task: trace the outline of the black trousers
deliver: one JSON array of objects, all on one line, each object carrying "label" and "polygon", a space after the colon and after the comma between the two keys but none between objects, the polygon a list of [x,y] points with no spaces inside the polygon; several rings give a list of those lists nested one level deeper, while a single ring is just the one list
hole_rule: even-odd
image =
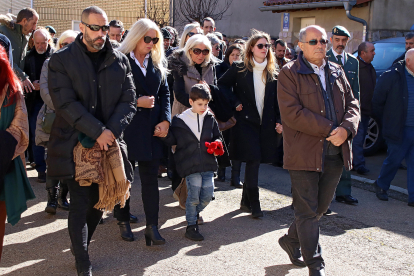
[{"label": "black trousers", "polygon": [[296,247],[301,249],[302,255],[306,264],[310,268],[317,268],[325,266],[322,256],[321,246],[319,244],[319,220],[327,210],[332,200],[342,172],[343,162],[341,155],[325,156],[324,172],[304,171],[289,170],[291,178],[294,211],[295,213],[295,218],[288,231],[288,237],[290,242]]},{"label": "black trousers", "polygon": [[94,208],[94,206],[99,200],[99,188],[98,184],[94,183],[90,186],[81,186],[74,179],[66,180],[71,196],[71,201],[68,220],[68,229],[75,256],[76,264],[78,271],[82,270],[86,270],[91,266],[88,253],[88,246],[95,230],[102,216],[102,212],[99,210]]},{"label": "black trousers", "polygon": [[[146,225],[158,225],[159,201],[158,178],[158,170],[160,162],[159,158],[151,161],[138,161],[138,166],[141,182],[141,191],[144,210],[146,217]],[[129,217],[130,209],[129,202],[130,200],[128,199],[124,208],[120,208],[120,205],[116,205],[114,209],[114,216],[120,221],[129,221]],[[135,162],[130,161],[134,166]]]},{"label": "black trousers", "polygon": [[[246,188],[249,189],[253,189],[258,187],[258,179],[259,175],[260,161],[247,161],[246,163],[245,170],[244,185],[246,185]],[[241,166],[241,161],[240,164]]]}]

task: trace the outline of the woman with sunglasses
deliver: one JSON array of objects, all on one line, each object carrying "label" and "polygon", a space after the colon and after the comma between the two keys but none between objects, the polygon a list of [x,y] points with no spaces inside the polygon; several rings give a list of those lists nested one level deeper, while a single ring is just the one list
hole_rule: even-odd
[{"label": "woman with sunglasses", "polygon": [[[215,67],[215,63],[212,58],[211,51],[211,42],[203,35],[199,34],[191,36],[187,41],[184,48],[176,51],[169,57],[169,68],[174,80],[173,87],[174,97],[172,109],[172,116],[179,114],[191,107],[189,103],[189,93],[192,86],[203,81],[209,84],[216,84]],[[185,209],[185,196],[180,196],[176,189],[179,185],[181,180],[173,165],[171,169],[173,171],[172,184],[172,188],[174,192],[174,197],[179,200],[180,207]]]},{"label": "woman with sunglasses", "polygon": [[259,169],[260,163],[271,163],[275,160],[277,144],[275,127],[280,118],[277,100],[277,65],[271,47],[269,34],[254,30],[253,34],[247,42],[243,62],[234,62],[229,70],[219,79],[218,84],[221,90],[232,90],[232,95],[237,123],[231,130],[229,151],[231,160],[235,160],[246,163],[244,182],[240,209],[252,213],[253,218],[263,217],[260,205],[258,183]]},{"label": "woman with sunglasses", "polygon": [[205,36],[209,39],[210,43],[211,41],[212,49],[212,53],[214,57],[218,58],[218,57],[220,53],[220,44],[221,42],[219,38],[214,34],[212,34],[210,33]]},{"label": "woman with sunglasses", "polygon": [[[36,145],[46,147],[49,140],[50,134],[43,129],[43,122],[47,115],[55,113],[55,111],[48,88],[48,66],[50,59],[49,57],[43,64],[39,81],[40,87],[40,95],[44,103],[37,117],[35,136],[35,141]],[[48,194],[48,199],[45,212],[55,215],[57,207],[69,212],[70,205],[67,199],[68,187],[64,181],[60,180],[50,179],[47,175],[46,180],[46,190]],[[65,47],[74,42],[78,34],[78,32],[72,30],[64,31],[59,38],[57,44],[57,50]]]},{"label": "woman with sunglasses", "polygon": [[[146,220],[145,238],[147,246],[165,244],[165,240],[160,234],[158,230],[159,197],[158,182],[158,171],[160,160],[163,156],[163,142],[157,137],[166,137],[171,120],[170,98],[167,80],[167,63],[164,52],[162,33],[157,25],[149,19],[139,19],[131,28],[128,35],[117,50],[127,55],[130,63],[136,88],[137,102],[137,113],[124,133],[124,138],[127,144],[128,158],[134,166],[137,160],[142,188],[142,198]],[[124,209],[117,205],[113,214],[118,218],[122,239],[129,241],[135,240],[130,227],[129,199]]]}]

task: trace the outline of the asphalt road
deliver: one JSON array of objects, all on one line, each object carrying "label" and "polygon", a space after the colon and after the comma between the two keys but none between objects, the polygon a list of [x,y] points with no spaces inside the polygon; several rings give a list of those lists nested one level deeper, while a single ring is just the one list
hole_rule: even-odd
[{"label": "asphalt road", "polygon": [[[242,190],[230,187],[228,182],[216,182],[216,200],[211,202],[202,215],[206,223],[199,228],[206,240],[199,242],[193,242],[184,237],[186,224],[184,214],[173,197],[167,178],[160,179],[160,232],[167,242],[164,246],[145,247],[144,235],[145,221],[140,194],[139,176],[133,184],[131,204],[131,210],[139,219],[139,223],[132,225],[136,240],[132,242],[121,241],[116,220],[109,214],[104,224],[98,226],[89,249],[94,275],[160,275],[164,276],[199,275],[203,276],[220,275],[244,275],[248,276],[271,275],[308,275],[306,268],[300,268],[291,264],[287,255],[278,245],[278,238],[284,234],[293,218],[293,211],[291,210],[290,181],[288,173],[284,170],[267,165],[262,165],[260,173],[260,197],[265,215],[263,219],[256,220],[238,210]],[[356,183],[352,194],[360,200],[359,206],[350,206],[334,202],[332,204],[333,215],[321,218],[321,243],[326,264],[327,275],[364,275],[386,276],[395,275],[414,275],[414,208],[408,207],[404,196],[397,193],[387,202],[382,202],[377,199],[370,186],[365,184]],[[2,261],[0,267],[0,275],[76,275],[74,259],[69,250],[70,244],[67,227],[67,212],[60,210],[53,216],[45,213],[46,195],[43,184],[35,183],[35,174],[32,170],[29,174],[37,198],[28,203],[28,209],[15,227],[7,225]]]}]

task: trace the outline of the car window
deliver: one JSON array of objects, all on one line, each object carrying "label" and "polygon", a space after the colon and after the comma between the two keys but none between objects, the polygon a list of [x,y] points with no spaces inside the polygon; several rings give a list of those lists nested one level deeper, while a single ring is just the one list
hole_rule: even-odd
[{"label": "car window", "polygon": [[[376,54],[372,63],[372,64],[376,70],[376,71],[388,69],[396,59],[402,55],[405,51],[405,43],[375,43],[375,52]],[[357,57],[358,53],[354,52],[353,56]]]},{"label": "car window", "polygon": [[401,43],[376,43],[375,46],[375,52],[376,54],[372,63],[372,64],[376,70],[383,70],[387,69],[392,65],[393,61],[402,55],[405,51],[405,44]]}]

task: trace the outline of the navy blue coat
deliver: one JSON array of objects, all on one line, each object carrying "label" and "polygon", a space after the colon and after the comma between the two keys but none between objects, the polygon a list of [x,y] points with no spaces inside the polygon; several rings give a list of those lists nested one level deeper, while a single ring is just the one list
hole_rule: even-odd
[{"label": "navy blue coat", "polygon": [[374,95],[372,101],[372,111],[375,118],[382,119],[382,130],[383,136],[386,140],[390,140],[397,143],[402,141],[407,114],[408,104],[408,93],[407,82],[405,74],[405,61],[400,61],[383,73],[380,77],[374,91]]},{"label": "navy blue coat", "polygon": [[231,136],[229,146],[230,159],[244,161],[260,161],[263,163],[273,163],[277,157],[277,133],[275,129],[277,121],[280,124],[280,114],[277,99],[277,80],[267,82],[265,89],[264,105],[262,122],[260,122],[260,116],[256,106],[253,73],[248,70],[243,71],[244,67],[244,63],[240,62],[234,62],[228,71],[218,80],[218,84],[221,91],[229,94],[232,87],[234,108],[241,103],[244,108],[239,112],[235,112],[236,124],[231,130]]},{"label": "navy blue coat", "polygon": [[155,100],[154,107],[150,109],[147,108],[137,107],[137,111],[131,123],[126,129],[124,133],[124,139],[127,144],[128,156],[128,160],[141,161],[150,161],[155,159],[159,159],[163,157],[163,142],[157,137],[153,136],[156,125],[163,121],[171,122],[170,94],[166,78],[162,80],[161,72],[153,66],[151,56],[149,59],[146,76],[144,76],[140,68],[128,54],[127,56],[131,65],[132,72],[135,85],[137,98],[144,96],[154,96]]}]

